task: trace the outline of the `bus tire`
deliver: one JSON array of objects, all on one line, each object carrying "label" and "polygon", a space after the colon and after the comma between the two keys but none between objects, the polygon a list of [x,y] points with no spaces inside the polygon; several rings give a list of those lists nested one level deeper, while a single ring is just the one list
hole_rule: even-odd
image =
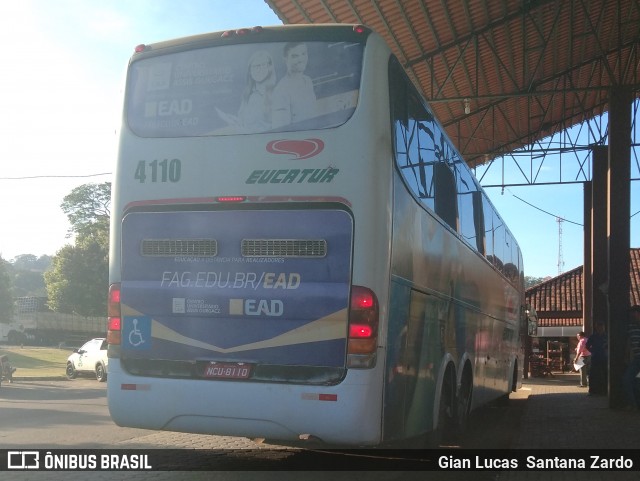
[{"label": "bus tire", "polygon": [[428,440],[428,444],[432,447],[437,448],[454,440],[457,431],[456,426],[456,382],[454,370],[451,366],[448,366],[443,377],[439,406],[437,417],[437,425],[430,434]]},{"label": "bus tire", "polygon": [[517,362],[514,366],[511,379],[507,392],[499,397],[494,403],[498,406],[505,407],[509,405],[510,397],[510,392],[517,392],[517,372],[518,374],[517,366]]},{"label": "bus tire", "polygon": [[456,425],[458,433],[456,434],[460,435],[466,431],[468,426],[471,407],[473,385],[473,381],[470,367],[466,366],[463,373],[459,392],[457,396],[457,400]]},{"label": "bus tire", "polygon": [[513,392],[517,392],[518,386],[518,364],[517,359],[514,363],[514,365],[512,375],[512,382],[511,391]]}]

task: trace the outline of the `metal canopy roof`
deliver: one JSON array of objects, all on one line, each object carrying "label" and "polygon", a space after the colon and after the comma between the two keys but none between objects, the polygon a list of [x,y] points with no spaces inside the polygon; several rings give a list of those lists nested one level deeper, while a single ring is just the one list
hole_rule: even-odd
[{"label": "metal canopy roof", "polygon": [[[471,166],[481,164],[552,135],[607,111],[610,90],[626,85],[637,94],[640,86],[640,0],[455,0],[265,0],[284,23],[360,23],[370,26],[384,38],[420,88],[461,153]],[[592,144],[603,141],[595,136]]]}]

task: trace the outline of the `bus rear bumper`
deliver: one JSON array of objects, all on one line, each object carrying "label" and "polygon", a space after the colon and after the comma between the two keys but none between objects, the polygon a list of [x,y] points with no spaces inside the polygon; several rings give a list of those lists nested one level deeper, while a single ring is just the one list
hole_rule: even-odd
[{"label": "bus rear bumper", "polygon": [[[320,386],[201,380],[183,380],[183,389],[177,388],[175,379],[148,377],[133,377],[123,372],[118,359],[111,359],[108,381],[108,403],[112,419],[117,425],[149,429],[267,439],[293,443],[308,439],[319,440],[331,445],[372,446],[381,443],[381,409],[380,389],[375,383],[371,370],[350,370],[342,384],[334,386]],[[184,396],[186,392],[199,392],[197,396]]]}]

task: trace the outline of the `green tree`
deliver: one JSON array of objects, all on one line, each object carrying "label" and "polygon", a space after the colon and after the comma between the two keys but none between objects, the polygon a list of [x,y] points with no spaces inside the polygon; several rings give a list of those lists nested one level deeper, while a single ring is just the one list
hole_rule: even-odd
[{"label": "green tree", "polygon": [[47,291],[49,308],[55,311],[67,313],[74,313],[84,316],[98,316],[106,314],[108,283],[108,252],[103,244],[91,238],[83,238],[82,242],[76,242],[75,246],[68,245],[59,250],[53,260],[52,268],[44,274]]},{"label": "green tree", "polygon": [[96,232],[107,233],[108,238],[110,214],[111,185],[110,181],[100,184],[91,183],[82,185],[73,189],[70,194],[64,197],[61,207],[63,211],[67,216],[71,225],[70,234],[76,234],[77,237],[91,236],[96,234]]},{"label": "green tree", "polygon": [[10,322],[13,318],[13,310],[12,287],[11,278],[9,274],[9,263],[0,256],[0,321],[5,322]]},{"label": "green tree", "polygon": [[75,245],[68,245],[59,250],[53,259],[51,268],[44,274],[49,306],[54,311],[79,314],[85,316],[98,316],[106,314],[106,308],[108,285],[108,274],[110,182],[100,184],[86,184],[78,187],[65,197],[61,206],[67,215],[71,225],[70,234],[75,234]]},{"label": "green tree", "polygon": [[551,278],[549,276],[542,278],[537,277],[525,276],[525,288],[528,289],[545,281],[549,279]]},{"label": "green tree", "polygon": [[12,278],[13,290],[14,297],[20,297],[31,296],[42,297],[46,296],[46,292],[43,274],[50,267],[53,257],[46,255],[40,257],[30,254],[24,254],[15,257],[10,263],[10,274]]},{"label": "green tree", "polygon": [[37,272],[42,272],[46,271],[49,267],[52,261],[52,257],[48,255],[44,255],[38,258],[38,257],[32,254],[23,254],[15,257],[11,262],[14,268],[18,270],[25,270]]}]

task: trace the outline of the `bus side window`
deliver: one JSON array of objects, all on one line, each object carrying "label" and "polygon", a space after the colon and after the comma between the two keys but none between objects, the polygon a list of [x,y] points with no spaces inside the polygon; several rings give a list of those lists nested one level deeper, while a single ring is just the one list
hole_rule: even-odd
[{"label": "bus side window", "polygon": [[457,231],[457,216],[456,187],[455,176],[447,164],[440,162],[434,165],[435,191],[435,211],[437,215],[453,229]]},{"label": "bus side window", "polygon": [[505,230],[505,226],[502,220],[494,210],[493,213],[493,228],[494,242],[493,263],[500,272],[504,272]]},{"label": "bus side window", "polygon": [[504,253],[505,270],[504,275],[513,283],[517,283],[519,276],[519,250],[516,242],[509,230],[505,228],[505,255]]},{"label": "bus side window", "polygon": [[482,206],[482,198],[475,181],[459,156],[456,160],[457,182],[458,210],[460,229],[460,234],[464,240],[470,244],[472,248],[485,255],[484,240],[484,218]]},{"label": "bus side window", "polygon": [[473,212],[473,217],[476,235],[476,248],[482,255],[486,255],[485,224],[485,220],[482,197],[482,193],[479,191],[472,192]]},{"label": "bus side window", "polygon": [[484,193],[482,193],[483,212],[484,222],[485,255],[488,260],[493,263],[494,253],[494,242],[493,219],[493,207]]},{"label": "bus side window", "polygon": [[395,153],[397,166],[407,186],[423,205],[434,210],[434,195],[433,164],[435,160],[434,149],[433,116],[425,107],[396,62],[391,62],[390,81],[392,105],[393,125],[395,140]]}]

